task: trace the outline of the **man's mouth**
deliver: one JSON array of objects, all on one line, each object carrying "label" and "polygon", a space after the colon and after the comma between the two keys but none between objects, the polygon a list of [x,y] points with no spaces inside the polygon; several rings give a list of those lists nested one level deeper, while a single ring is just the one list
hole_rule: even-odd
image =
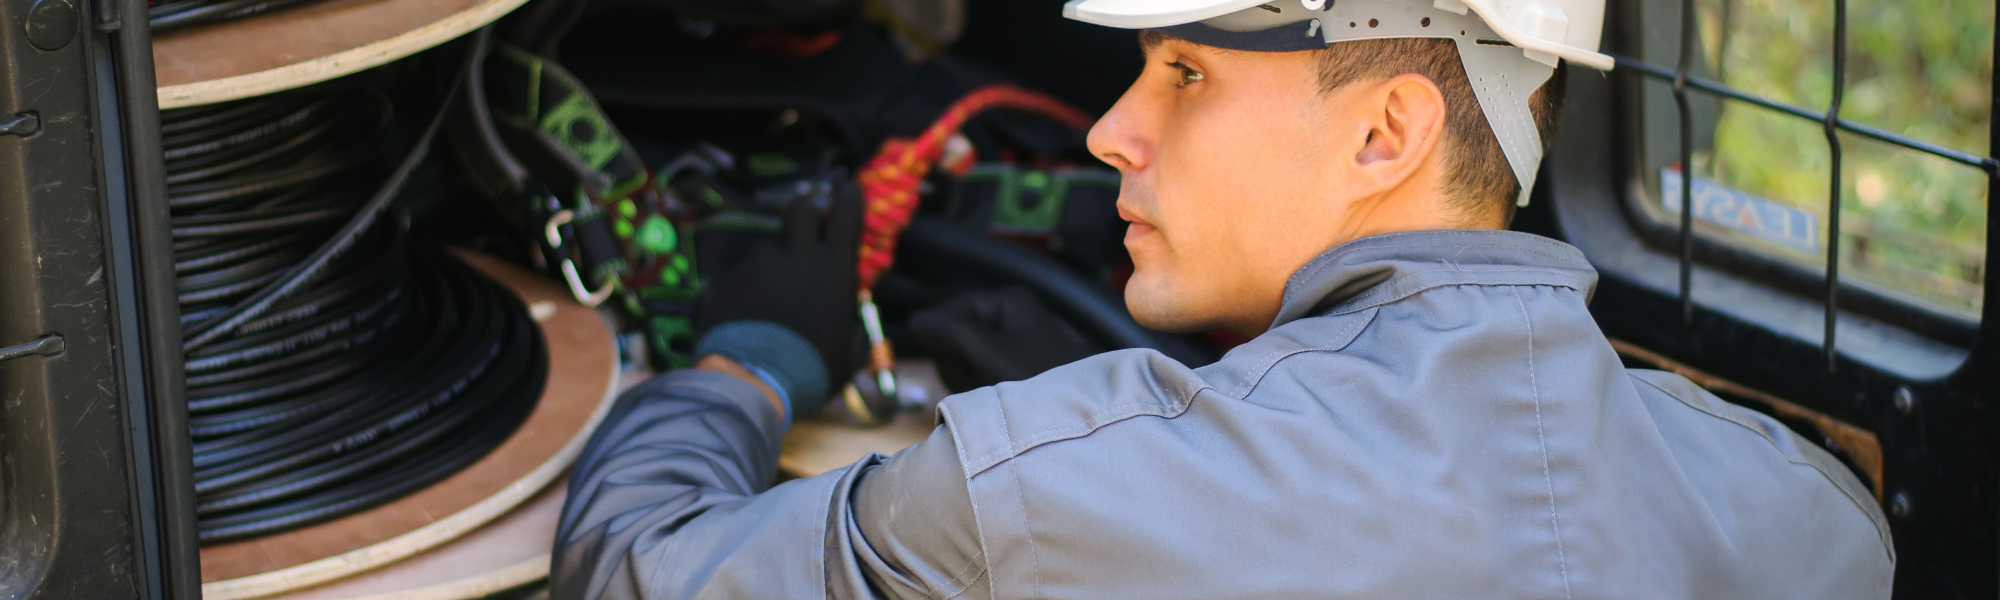
[{"label": "man's mouth", "polygon": [[1128,229],[1124,238],[1124,242],[1128,245],[1137,240],[1156,232],[1156,228],[1152,225],[1137,221],[1129,222]]},{"label": "man's mouth", "polygon": [[1156,227],[1130,210],[1125,203],[1121,202],[1117,206],[1119,217],[1128,222],[1129,226],[1124,239],[1128,244],[1135,240],[1156,232]]}]

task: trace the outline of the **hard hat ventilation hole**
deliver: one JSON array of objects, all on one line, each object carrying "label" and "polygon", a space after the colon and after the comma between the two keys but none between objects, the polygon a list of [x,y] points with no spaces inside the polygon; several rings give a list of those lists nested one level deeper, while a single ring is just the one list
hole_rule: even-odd
[{"label": "hard hat ventilation hole", "polygon": [[1370,19],[1369,24],[1371,28],[1375,28],[1379,26],[1379,20],[1375,19]]},{"label": "hard hat ventilation hole", "polygon": [[1273,13],[1282,13],[1282,10],[1279,8],[1270,4],[1264,4],[1257,7]]},{"label": "hard hat ventilation hole", "polygon": [[1358,25],[1354,22],[1349,22],[1350,28],[1353,28],[1357,26]]},{"label": "hard hat ventilation hole", "polygon": [[1476,39],[1476,45],[1489,46],[1514,47],[1514,44],[1504,40],[1486,39]]},{"label": "hard hat ventilation hole", "polygon": [[1429,27],[1431,24],[1431,19],[1428,17],[1424,17],[1420,22],[1421,26],[1425,27]]}]

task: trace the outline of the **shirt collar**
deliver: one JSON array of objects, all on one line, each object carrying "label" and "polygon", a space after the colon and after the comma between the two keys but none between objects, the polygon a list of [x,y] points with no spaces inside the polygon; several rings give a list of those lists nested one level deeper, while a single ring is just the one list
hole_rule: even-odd
[{"label": "shirt collar", "polygon": [[1286,283],[1282,306],[1271,328],[1313,315],[1356,311],[1393,301],[1439,285],[1550,285],[1575,288],[1589,298],[1598,276],[1580,251],[1567,244],[1532,234],[1495,230],[1428,230],[1375,235],[1354,240],[1322,253],[1297,270]]}]

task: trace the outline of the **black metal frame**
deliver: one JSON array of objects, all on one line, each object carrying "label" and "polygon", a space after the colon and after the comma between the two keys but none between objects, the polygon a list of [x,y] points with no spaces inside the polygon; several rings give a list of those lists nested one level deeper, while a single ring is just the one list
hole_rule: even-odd
[{"label": "black metal frame", "polygon": [[[1778,268],[1807,271],[1787,263],[1758,264],[1744,251],[1699,235],[1686,235],[1688,209],[1678,231],[1634,210],[1635,181],[1640,181],[1640,97],[1649,82],[1679,83],[1682,124],[1690,123],[1693,91],[1736,100],[1821,123],[1831,134],[1844,131],[1978,168],[1989,175],[1989,201],[1995,191],[1996,161],[1908,139],[1838,118],[1837,104],[1824,113],[1776,103],[1689,75],[1686,59],[1674,71],[1622,58],[1610,76],[1572,78],[1563,122],[1531,205],[1517,219],[1517,228],[1562,239],[1582,249],[1601,273],[1591,308],[1605,332],[1680,362],[1855,424],[1876,434],[1884,449],[1883,511],[1888,515],[1898,559],[1896,594],[1912,598],[1990,598],[2000,593],[2000,302],[1991,301],[2000,279],[1988,269],[1981,320],[1961,337],[1941,336],[1886,320],[1871,305],[1865,314],[1851,309],[1866,290],[1839,285],[1837,272],[1805,289],[1770,276]],[[1625,52],[1638,49],[1640,3],[1610,3],[1606,20],[1608,51]],[[1986,260],[2000,260],[2000,245],[1989,235]],[[1838,328],[1843,344],[1832,346],[1828,324]],[[1988,210],[1988,231],[2000,224],[2000,214]],[[1838,208],[1838,169],[1830,202]]]},{"label": "black metal frame", "polygon": [[[181,382],[179,327],[167,224],[151,46],[143,2],[136,0],[0,0],[0,75],[0,101],[0,189],[0,345],[26,342],[0,361],[0,437],[0,553],[21,558],[0,569],[0,596],[83,598],[199,598],[199,572],[193,525],[191,465]],[[30,42],[26,23],[37,10],[39,43]]]}]

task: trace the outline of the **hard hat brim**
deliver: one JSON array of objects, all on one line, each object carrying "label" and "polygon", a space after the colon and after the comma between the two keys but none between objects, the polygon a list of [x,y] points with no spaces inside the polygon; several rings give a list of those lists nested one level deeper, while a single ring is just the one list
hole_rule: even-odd
[{"label": "hard hat brim", "polygon": [[[1110,27],[1128,29],[1161,29],[1185,25],[1219,17],[1273,2],[1271,0],[1071,0],[1064,5],[1064,16],[1070,19]],[[1461,4],[1475,13],[1506,41],[1525,50],[1541,52],[1598,70],[1611,70],[1615,63],[1611,57],[1595,51],[1542,39],[1529,35],[1498,15],[1490,0],[1459,0],[1456,4]]]},{"label": "hard hat brim", "polygon": [[1153,29],[1187,24],[1221,16],[1270,2],[1270,0],[1071,0],[1064,5],[1064,16],[1070,19],[1110,27],[1126,29]]}]

